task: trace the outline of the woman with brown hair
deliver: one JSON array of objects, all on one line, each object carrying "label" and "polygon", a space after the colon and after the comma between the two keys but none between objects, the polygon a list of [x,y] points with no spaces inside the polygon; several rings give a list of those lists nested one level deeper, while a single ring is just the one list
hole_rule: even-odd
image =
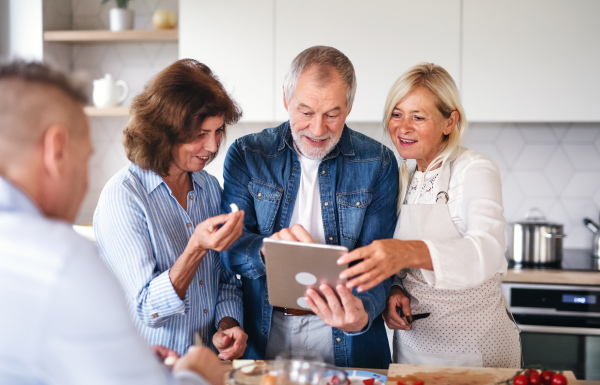
[{"label": "woman with brown hair", "polygon": [[94,230],[101,254],[119,279],[125,290],[138,327],[151,345],[163,345],[183,355],[191,344],[203,343],[218,351],[221,359],[239,358],[245,350],[247,335],[240,326],[243,318],[240,280],[221,266],[218,252],[226,249],[241,235],[244,211],[219,215],[221,188],[217,180],[203,169],[217,154],[228,124],[237,123],[242,112],[208,67],[192,59],[182,59],[167,67],[148,82],[142,92],[132,102],[129,121],[124,132],[124,147],[131,163],[112,177],[104,188],[94,215]]}]

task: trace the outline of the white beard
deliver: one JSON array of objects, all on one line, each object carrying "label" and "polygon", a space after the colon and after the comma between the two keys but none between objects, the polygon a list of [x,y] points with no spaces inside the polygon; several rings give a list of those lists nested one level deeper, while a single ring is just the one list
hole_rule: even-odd
[{"label": "white beard", "polygon": [[[295,145],[302,155],[310,159],[317,160],[322,159],[336,146],[339,141],[341,134],[336,138],[332,133],[328,133],[322,136],[318,137],[314,137],[308,129],[304,129],[297,132],[292,131],[292,135]],[[306,137],[312,140],[325,140],[329,139],[328,144],[324,147],[315,148],[305,144],[302,141],[302,137]]]}]

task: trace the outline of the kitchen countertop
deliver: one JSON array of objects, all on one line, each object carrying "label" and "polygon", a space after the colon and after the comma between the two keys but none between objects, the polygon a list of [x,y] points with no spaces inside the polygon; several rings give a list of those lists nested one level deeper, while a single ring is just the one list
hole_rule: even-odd
[{"label": "kitchen countertop", "polygon": [[569,264],[570,261],[580,261],[587,256],[591,256],[591,251],[587,250],[573,249],[565,249],[563,252],[563,265],[567,265],[569,269],[563,270],[556,268],[538,268],[522,267],[516,266],[508,269],[507,275],[502,278],[503,282],[529,283],[552,284],[579,285],[593,285],[600,286],[600,261],[592,259],[590,265],[594,265],[599,269],[598,271],[584,270],[570,270],[575,267]]},{"label": "kitchen countertop", "polygon": [[584,285],[595,285],[600,286],[600,272],[571,271],[555,270],[540,270],[523,268],[525,269],[509,269],[506,276],[502,277],[502,282],[532,283],[551,284]]},{"label": "kitchen countertop", "polygon": [[[223,365],[225,369],[225,384],[229,384],[229,373],[232,368],[231,361],[224,361]],[[349,370],[359,370],[370,371],[388,376],[388,369],[372,369],[350,368],[343,368]],[[577,380],[577,385],[600,385],[600,381],[593,381]],[[393,365],[397,368],[399,366],[404,366],[409,367],[409,365]]]}]

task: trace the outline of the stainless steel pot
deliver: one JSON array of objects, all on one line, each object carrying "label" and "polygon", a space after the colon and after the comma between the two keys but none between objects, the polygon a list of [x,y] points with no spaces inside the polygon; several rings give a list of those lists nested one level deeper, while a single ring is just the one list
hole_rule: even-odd
[{"label": "stainless steel pot", "polygon": [[511,260],[516,264],[558,264],[562,261],[563,247],[563,237],[565,237],[562,224],[547,221],[540,209],[534,208],[527,213],[525,220],[518,222],[511,223],[509,226],[509,260]]}]

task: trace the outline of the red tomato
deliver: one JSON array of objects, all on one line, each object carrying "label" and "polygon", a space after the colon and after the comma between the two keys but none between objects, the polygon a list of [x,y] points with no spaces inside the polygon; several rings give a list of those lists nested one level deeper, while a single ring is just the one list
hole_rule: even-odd
[{"label": "red tomato", "polygon": [[375,378],[374,380],[374,378],[370,378],[370,379],[363,380],[363,384],[366,385],[374,385]]},{"label": "red tomato", "polygon": [[405,382],[403,381],[397,381],[397,385],[405,385]]},{"label": "red tomato", "polygon": [[527,371],[526,369],[526,374],[529,378],[529,384],[532,385],[541,385],[541,377],[538,371],[534,369],[528,369]]},{"label": "red tomato", "polygon": [[424,385],[424,381],[422,380],[415,380],[413,383],[413,385]]},{"label": "red tomato", "polygon": [[563,374],[559,373],[555,373],[552,378],[552,380],[551,385],[565,385],[567,384],[567,380],[565,376]]},{"label": "red tomato", "polygon": [[523,374],[519,374],[514,377],[513,382],[514,385],[529,385],[529,379],[527,376]]},{"label": "red tomato", "polygon": [[336,375],[334,375],[331,379],[331,383],[334,385],[339,385],[340,381],[338,376]]},{"label": "red tomato", "polygon": [[541,373],[542,383],[544,385],[551,385],[552,383],[552,378],[554,374],[554,372],[550,370],[546,370]]}]

